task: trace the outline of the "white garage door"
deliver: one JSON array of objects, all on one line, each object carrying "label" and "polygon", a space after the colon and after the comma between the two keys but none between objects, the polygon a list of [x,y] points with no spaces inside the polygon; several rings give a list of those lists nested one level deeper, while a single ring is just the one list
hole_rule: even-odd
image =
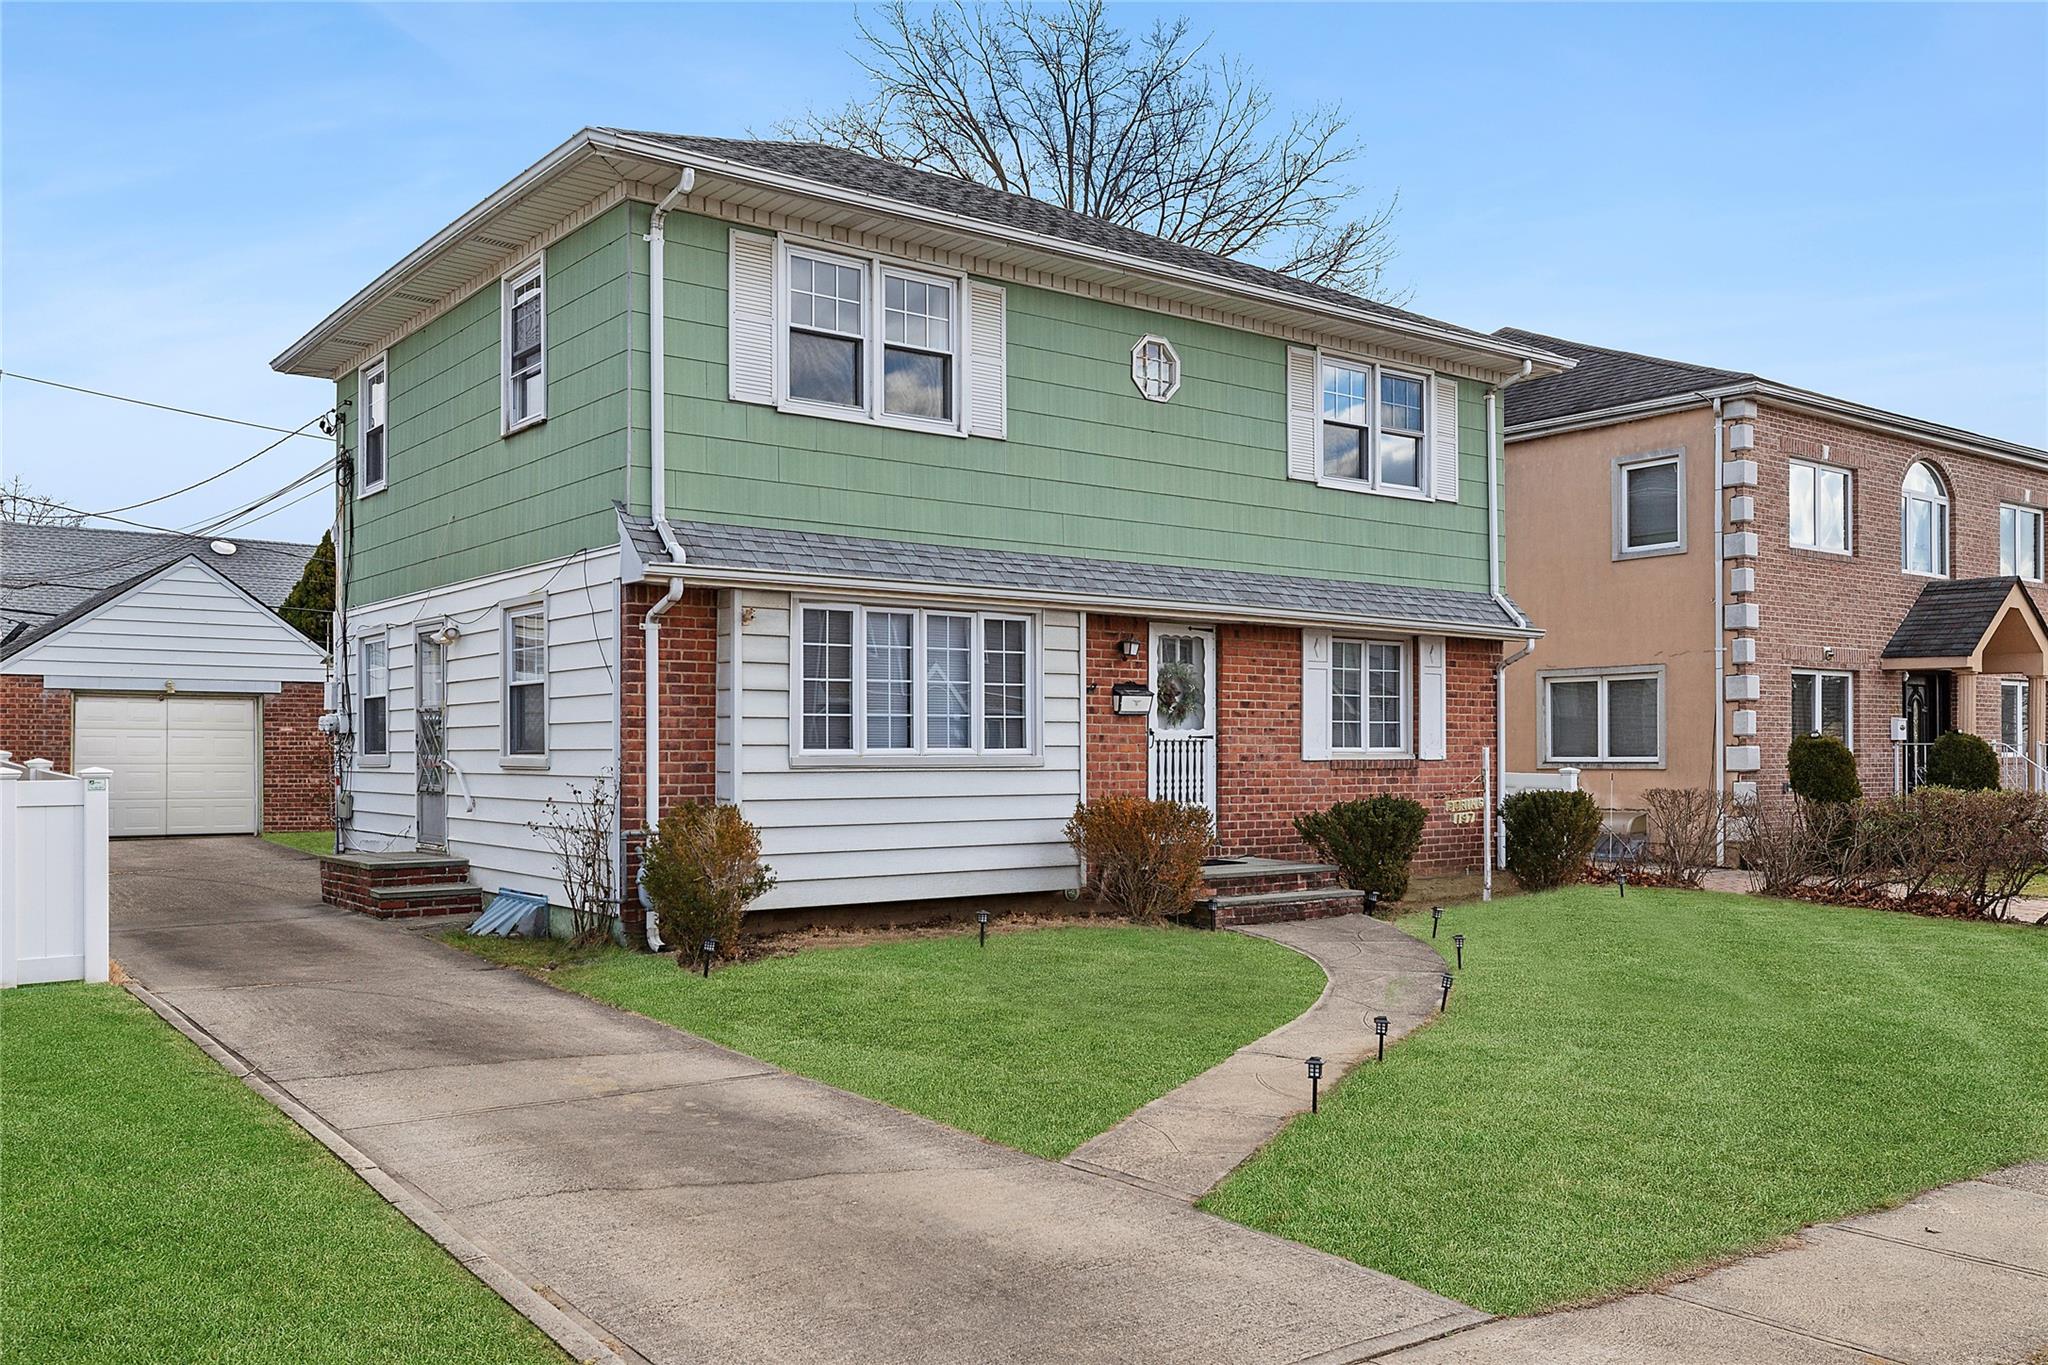
[{"label": "white garage door", "polygon": [[248,697],[79,695],[74,710],[74,762],[78,767],[99,766],[111,769],[110,833],[115,837],[256,832],[258,825],[259,735],[257,700]]}]

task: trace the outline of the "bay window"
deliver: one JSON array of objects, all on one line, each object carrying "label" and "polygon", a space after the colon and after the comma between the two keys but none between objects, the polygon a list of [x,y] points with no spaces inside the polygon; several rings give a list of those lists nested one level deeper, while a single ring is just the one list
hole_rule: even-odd
[{"label": "bay window", "polygon": [[1321,367],[1321,479],[1379,489],[1420,493],[1423,487],[1426,443],[1426,386],[1424,378],[1362,363],[1324,357]]},{"label": "bay window", "polygon": [[2019,576],[2033,582],[2042,581],[2042,513],[2039,508],[2009,504],[1999,507],[2000,576]]},{"label": "bay window", "polygon": [[1793,670],[1791,677],[1791,727],[1794,736],[1827,734],[1853,748],[1851,674],[1810,670]]},{"label": "bay window", "polygon": [[797,611],[797,753],[815,756],[1028,756],[1036,752],[1032,618],[980,612],[812,603]]},{"label": "bay window", "polygon": [[1662,672],[1644,671],[1594,674],[1552,674],[1542,679],[1544,761],[1553,764],[1654,764],[1662,761]]},{"label": "bay window", "polygon": [[1790,542],[1793,547],[1831,553],[1848,553],[1849,471],[1795,460],[1790,463]]},{"label": "bay window", "polygon": [[1396,642],[1337,639],[1331,645],[1331,749],[1337,751],[1396,754],[1407,751],[1407,663],[1405,646]]}]

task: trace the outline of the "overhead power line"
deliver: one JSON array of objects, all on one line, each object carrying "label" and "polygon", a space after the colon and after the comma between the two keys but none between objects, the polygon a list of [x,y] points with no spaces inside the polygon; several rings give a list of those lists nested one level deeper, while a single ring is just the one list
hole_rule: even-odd
[{"label": "overhead power line", "polygon": [[13,379],[101,398],[214,421],[310,439],[327,439],[320,435],[305,432],[303,426],[297,430],[290,430],[272,425],[181,407],[23,374],[17,371],[0,371],[0,378]]},{"label": "overhead power line", "polygon": [[250,456],[192,483],[170,492],[137,502],[89,514],[93,516],[104,517],[114,513],[129,511],[171,499],[193,490],[246,466],[262,456],[282,446],[287,439],[304,433],[305,428],[325,419],[329,414],[324,412],[302,424],[298,430],[287,433]]}]

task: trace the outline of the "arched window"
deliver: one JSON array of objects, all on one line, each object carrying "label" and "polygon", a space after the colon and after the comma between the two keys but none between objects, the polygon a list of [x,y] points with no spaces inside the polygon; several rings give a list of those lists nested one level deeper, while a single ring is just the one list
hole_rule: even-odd
[{"label": "arched window", "polygon": [[1940,475],[1928,464],[1916,463],[1908,470],[1902,485],[1901,518],[1902,567],[1905,572],[1941,577],[1948,575],[1949,499]]}]

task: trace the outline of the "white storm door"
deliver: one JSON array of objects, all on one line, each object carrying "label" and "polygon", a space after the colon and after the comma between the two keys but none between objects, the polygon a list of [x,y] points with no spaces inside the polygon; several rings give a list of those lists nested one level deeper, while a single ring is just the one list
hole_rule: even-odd
[{"label": "white storm door", "polygon": [[1154,697],[1148,736],[1148,793],[1151,799],[1201,806],[1216,814],[1215,781],[1216,731],[1215,632],[1210,628],[1154,625],[1150,640],[1151,684]]}]

